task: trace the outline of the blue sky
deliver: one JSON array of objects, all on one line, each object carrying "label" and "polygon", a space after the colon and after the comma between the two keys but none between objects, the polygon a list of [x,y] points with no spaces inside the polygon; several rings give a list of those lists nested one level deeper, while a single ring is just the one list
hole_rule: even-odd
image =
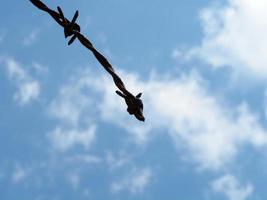
[{"label": "blue sky", "polygon": [[67,17],[71,18],[77,9],[81,13],[77,21],[81,25],[82,31],[110,61],[125,83],[128,89],[134,93],[143,92],[144,112],[147,122],[141,123],[127,113],[125,102],[114,93],[116,89],[109,75],[102,68],[89,51],[77,41],[71,46],[67,45],[62,28],[57,25],[50,16],[34,7],[29,1],[19,1],[11,0],[3,3],[3,9],[0,15],[2,22],[0,30],[0,133],[0,199],[7,200],[17,199],[50,200],[87,199],[98,200],[102,199],[157,200],[167,199],[200,200],[266,200],[265,188],[267,179],[266,162],[267,136],[266,115],[267,111],[266,98],[267,58],[267,31],[266,12],[267,0],[223,0],[219,1],[199,0],[138,1],[126,0],[104,1],[44,1],[51,9],[60,5]]}]

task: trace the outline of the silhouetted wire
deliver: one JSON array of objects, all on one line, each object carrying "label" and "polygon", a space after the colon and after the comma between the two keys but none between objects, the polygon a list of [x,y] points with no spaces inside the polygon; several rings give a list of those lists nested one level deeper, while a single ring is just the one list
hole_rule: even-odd
[{"label": "silhouetted wire", "polygon": [[64,28],[64,32],[65,38],[72,36],[68,43],[68,46],[72,44],[77,37],[81,44],[91,51],[99,62],[104,68],[112,77],[115,84],[120,91],[115,91],[118,95],[125,99],[125,101],[128,107],[127,110],[131,116],[133,113],[137,119],[141,121],[145,121],[143,114],[143,104],[141,98],[142,92],[135,96],[128,91],[120,77],[116,74],[112,66],[104,56],[94,48],[93,44],[82,34],[80,32],[80,26],[76,22],[79,14],[77,10],[72,20],[70,21],[64,16],[63,12],[60,7],[57,7],[57,12],[49,8],[43,3],[39,0],[30,0],[35,6],[44,11],[50,14],[53,19],[60,25]]}]

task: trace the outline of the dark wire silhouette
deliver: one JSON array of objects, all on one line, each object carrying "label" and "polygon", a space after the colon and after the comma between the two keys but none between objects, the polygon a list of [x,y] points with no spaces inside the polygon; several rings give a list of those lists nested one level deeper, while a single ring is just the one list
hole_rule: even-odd
[{"label": "dark wire silhouette", "polygon": [[104,56],[94,48],[93,44],[82,34],[79,32],[81,31],[80,26],[76,22],[79,14],[77,10],[74,15],[72,20],[70,21],[64,16],[63,12],[60,7],[57,7],[57,12],[49,8],[43,3],[39,0],[30,0],[35,6],[51,15],[52,18],[60,25],[64,28],[64,32],[65,38],[71,37],[68,43],[70,46],[77,38],[81,44],[91,51],[99,62],[104,68],[112,77],[115,84],[119,89],[115,92],[124,99],[128,107],[127,110],[130,115],[134,115],[137,119],[141,121],[145,121],[145,117],[143,115],[143,104],[141,98],[142,92],[135,96],[128,91],[124,85],[121,79],[115,72],[112,66]]}]

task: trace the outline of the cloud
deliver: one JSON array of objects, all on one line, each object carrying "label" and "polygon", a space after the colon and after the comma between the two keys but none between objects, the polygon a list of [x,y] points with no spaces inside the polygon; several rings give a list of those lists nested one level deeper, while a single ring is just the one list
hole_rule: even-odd
[{"label": "cloud", "polygon": [[250,184],[246,184],[245,186],[241,185],[235,177],[231,175],[224,175],[211,183],[211,186],[214,192],[222,193],[224,195],[230,200],[245,200],[249,198],[252,195],[253,191],[253,186]]},{"label": "cloud", "polygon": [[49,71],[50,70],[46,67],[37,62],[33,62],[32,65],[32,67],[37,73],[42,74],[47,74]]},{"label": "cloud", "polygon": [[97,164],[102,162],[102,159],[99,157],[93,155],[83,154],[77,154],[79,155],[70,156],[66,158],[66,161],[71,162],[76,162],[74,163],[81,162],[89,164],[93,164],[91,163]]},{"label": "cloud", "polygon": [[267,24],[266,20],[267,16],[265,8],[267,7],[267,0],[254,1],[240,0],[228,0],[226,5],[214,4],[204,9],[200,13],[200,15],[204,33],[204,37],[200,46],[194,48],[190,51],[189,56],[198,57],[215,67],[231,67],[236,72],[247,75],[257,77],[266,78],[267,74],[267,62],[266,58],[267,40],[266,36],[267,32]]},{"label": "cloud", "polygon": [[55,148],[63,152],[68,150],[76,146],[77,145],[82,145],[86,150],[89,149],[89,148],[95,137],[95,133],[96,129],[95,126],[90,126],[89,128],[81,130],[75,129],[64,129],[61,127],[57,127],[51,132],[48,135],[54,147]]},{"label": "cloud", "polygon": [[[49,112],[50,116],[73,126],[78,126],[83,119],[83,118],[88,118],[89,113],[93,114],[95,109],[95,102],[93,102],[89,91],[87,86],[88,84],[92,85],[89,80],[86,80],[83,76],[76,80],[72,80],[66,84],[60,89],[59,93],[55,99],[53,99],[49,106]],[[89,109],[92,112],[88,112]]]},{"label": "cloud", "polygon": [[[208,82],[202,79],[201,75],[193,71],[190,73],[175,77],[164,75],[159,76],[155,73],[146,80],[141,80],[138,75],[128,72],[119,71],[119,73],[127,83],[127,88],[135,94],[141,91],[143,92],[144,108],[144,113],[147,119],[145,123],[141,123],[127,113],[124,100],[119,97],[115,94],[115,88],[111,79],[106,76],[91,75],[90,70],[85,70],[75,77],[72,77],[72,83],[76,83],[71,86],[71,94],[67,93],[66,97],[63,102],[67,101],[68,107],[74,110],[68,113],[74,113],[76,119],[80,119],[81,113],[83,113],[83,118],[94,118],[96,123],[103,121],[113,124],[126,130],[131,138],[139,144],[144,144],[158,133],[163,132],[171,137],[180,155],[184,155],[184,159],[196,164],[198,168],[203,169],[218,170],[230,166],[243,147],[249,145],[257,149],[266,147],[267,141],[267,135],[266,131],[262,126],[256,113],[252,113],[248,105],[244,102],[234,105],[229,106],[227,101],[214,95],[213,93],[209,91]],[[90,95],[90,104],[85,103],[85,99]],[[76,103],[76,99],[80,99],[80,104]],[[86,108],[86,112],[84,113],[82,108]],[[64,114],[68,119],[68,114]],[[76,121],[71,118],[70,121]],[[60,105],[55,107],[60,108]]]},{"label": "cloud", "polygon": [[25,180],[25,178],[27,174],[26,170],[19,166],[17,166],[12,176],[12,179],[13,183],[18,183],[22,181],[24,178]]},{"label": "cloud", "polygon": [[152,137],[158,130],[165,130],[172,138],[177,147],[180,152],[186,152],[185,155],[199,165],[202,169],[219,169],[230,163],[236,156],[243,145],[248,144],[256,148],[266,146],[267,142],[266,130],[260,125],[257,115],[252,113],[246,103],[242,102],[234,108],[227,106],[227,103],[212,94],[208,89],[207,82],[204,81],[198,73],[193,72],[188,75],[184,75],[179,78],[166,77],[166,79],[159,78],[155,76],[145,81],[141,81],[137,75],[122,73],[131,91],[137,92],[137,88],[142,88],[145,108],[144,112],[147,118],[146,124],[142,124],[130,116],[124,110],[125,107],[124,102],[118,104],[118,97],[113,94],[112,82],[106,83],[102,79],[100,88],[104,92],[101,110],[101,114],[103,119],[124,128],[135,137],[141,143]]},{"label": "cloud", "polygon": [[146,187],[147,187],[151,180],[152,174],[152,172],[150,168],[145,168],[143,169],[136,169],[134,170],[128,175],[122,179],[118,181],[113,182],[111,186],[111,192],[114,193],[118,193],[126,190],[132,194],[135,194],[142,193]]},{"label": "cloud", "polygon": [[[95,106],[96,102],[93,102],[90,94],[87,90],[86,86],[90,80],[87,80],[82,77],[81,76],[79,80],[73,79],[73,76],[70,81],[62,86],[59,91],[57,96],[52,100],[48,107],[49,116],[57,120],[58,124],[49,134],[48,132],[48,137],[52,143],[55,149],[59,150],[63,152],[80,145],[84,147],[86,151],[89,149],[96,136],[96,126],[93,119],[94,118],[90,116],[95,114]],[[96,161],[91,157],[87,156],[87,157],[82,156],[84,157],[76,158],[87,162],[92,162]]]},{"label": "cloud", "polygon": [[75,173],[73,173],[68,176],[68,180],[70,183],[73,189],[73,190],[77,190],[80,184],[80,179],[81,179],[79,175]]},{"label": "cloud", "polygon": [[117,156],[116,154],[112,152],[108,152],[106,157],[106,161],[110,169],[110,170],[114,170],[119,169],[124,166],[128,164],[129,164],[130,160],[130,156],[128,155],[124,152],[119,152]]},{"label": "cloud", "polygon": [[23,105],[27,104],[34,99],[37,99],[39,95],[40,91],[40,86],[38,81],[32,81],[30,82],[26,82],[19,87],[19,91],[15,94],[14,99],[19,102],[20,102],[21,105]]},{"label": "cloud", "polygon": [[38,28],[33,30],[23,39],[22,43],[24,46],[28,46],[33,44],[36,40],[41,31],[41,30],[42,29]]},{"label": "cloud", "polygon": [[14,95],[14,100],[18,102],[21,106],[28,104],[33,101],[38,99],[39,95],[40,95],[41,89],[39,81],[31,77],[27,72],[15,59],[11,58],[4,58],[0,61],[4,66],[7,72],[9,80],[12,81],[13,85],[17,88],[17,90]]}]

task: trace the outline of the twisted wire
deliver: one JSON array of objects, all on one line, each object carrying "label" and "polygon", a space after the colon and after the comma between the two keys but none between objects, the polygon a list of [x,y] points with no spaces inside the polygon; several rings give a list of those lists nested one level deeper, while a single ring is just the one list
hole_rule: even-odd
[{"label": "twisted wire", "polygon": [[63,12],[60,7],[57,7],[57,12],[47,7],[44,3],[39,0],[30,0],[36,7],[48,13],[58,24],[64,28],[65,38],[71,37],[67,45],[71,45],[74,41],[77,38],[83,46],[90,50],[98,61],[104,68],[112,77],[115,84],[119,90],[115,91],[118,95],[125,99],[125,101],[128,107],[127,110],[129,114],[134,115],[137,119],[141,121],[145,121],[143,114],[143,104],[141,98],[142,92],[135,96],[128,91],[120,77],[116,73],[112,66],[109,62],[93,45],[84,35],[80,33],[80,26],[76,22],[79,13],[76,11],[74,16],[71,21],[64,16]]}]

